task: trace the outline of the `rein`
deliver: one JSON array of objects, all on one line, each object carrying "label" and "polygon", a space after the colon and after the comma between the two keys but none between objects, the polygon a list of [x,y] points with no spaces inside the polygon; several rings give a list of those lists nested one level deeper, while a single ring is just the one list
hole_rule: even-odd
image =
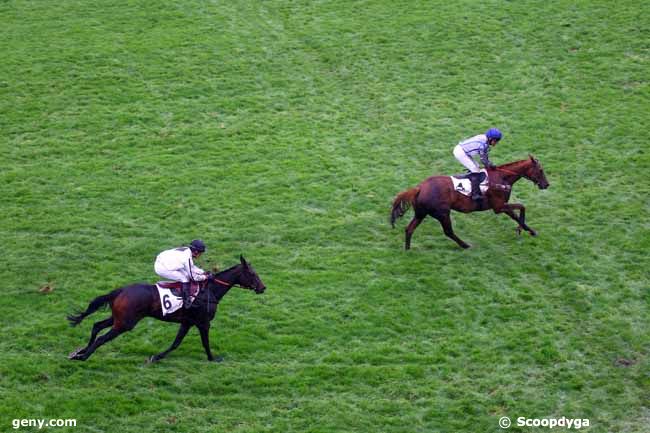
[{"label": "rein", "polygon": [[522,173],[518,173],[514,171],[507,169],[499,167],[495,167],[497,168],[495,170],[504,172],[504,173],[517,176],[520,176],[533,182],[537,185],[537,181],[534,180],[530,177]]},{"label": "rein", "polygon": [[219,279],[215,277],[211,277],[213,278],[211,279],[217,283],[227,286],[237,286],[241,287],[241,286],[224,281]]}]

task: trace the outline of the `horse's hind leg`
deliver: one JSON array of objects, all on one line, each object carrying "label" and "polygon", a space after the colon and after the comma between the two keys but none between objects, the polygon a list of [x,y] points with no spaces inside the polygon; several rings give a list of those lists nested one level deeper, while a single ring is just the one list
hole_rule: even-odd
[{"label": "horse's hind leg", "polygon": [[[94,323],[89,341],[86,347],[87,348],[95,341],[97,336],[100,331],[113,325],[113,319],[114,318],[110,317],[106,319],[95,323]],[[87,349],[82,349],[85,350]]]},{"label": "horse's hind leg", "polygon": [[174,341],[170,347],[166,350],[149,358],[149,361],[153,363],[154,362],[158,361],[163,358],[169,353],[174,350],[180,345],[187,333],[191,327],[189,324],[181,323],[179,330]]},{"label": "horse's hind leg", "polygon": [[419,216],[416,214],[408,225],[405,231],[405,250],[409,250],[411,245],[411,238],[415,230],[427,215]]},{"label": "horse's hind leg", "polygon": [[102,345],[115,338],[127,330],[113,328],[105,334],[99,337],[83,352],[76,354],[69,359],[76,360],[80,360],[84,361],[90,357],[95,350]]},{"label": "horse's hind leg", "polygon": [[454,233],[450,216],[450,212],[448,210],[447,212],[437,213],[432,214],[433,217],[437,219],[440,223],[446,236],[450,238],[456,242],[459,246],[465,249],[470,247],[470,245],[466,243],[458,237]]},{"label": "horse's hind leg", "polygon": [[86,347],[80,349],[73,353],[70,357],[72,358],[77,355],[82,354],[89,348],[96,339],[98,333],[102,330],[113,325],[113,318],[112,316],[104,320],[94,323],[91,333],[90,338]]}]

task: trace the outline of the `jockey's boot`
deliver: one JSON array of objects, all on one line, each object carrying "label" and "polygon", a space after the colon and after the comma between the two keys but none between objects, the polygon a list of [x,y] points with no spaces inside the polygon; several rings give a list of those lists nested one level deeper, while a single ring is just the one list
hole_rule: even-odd
[{"label": "jockey's boot", "polygon": [[472,173],[471,172],[470,177],[472,192],[472,199],[475,201],[479,201],[482,199],[482,195],[480,189],[480,181],[481,177],[480,173]]},{"label": "jockey's boot", "polygon": [[182,289],[183,305],[185,309],[189,309],[191,307],[191,303],[192,303],[190,294],[191,288],[191,283],[189,282],[182,282]]}]

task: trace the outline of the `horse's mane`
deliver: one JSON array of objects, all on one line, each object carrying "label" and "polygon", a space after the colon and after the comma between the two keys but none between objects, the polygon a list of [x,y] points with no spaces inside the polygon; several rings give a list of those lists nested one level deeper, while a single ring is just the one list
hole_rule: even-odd
[{"label": "horse's mane", "polygon": [[514,166],[518,166],[522,165],[527,162],[532,162],[530,157],[525,159],[510,162],[503,164],[497,166],[497,170],[499,168],[506,168],[506,169]]},{"label": "horse's mane", "polygon": [[[220,295],[213,291],[217,290],[217,286],[214,281],[206,282],[206,285],[202,287],[207,289],[200,291],[194,303],[196,305],[203,305],[204,303],[219,302],[220,298],[225,294],[226,290]],[[221,276],[239,266],[241,264],[236,264],[228,268],[213,274],[217,279]],[[210,295],[216,298],[215,302],[210,300]]]},{"label": "horse's mane", "polygon": [[216,276],[221,275],[227,272],[232,270],[241,264],[238,263],[224,270],[220,271],[213,275],[215,275]]}]

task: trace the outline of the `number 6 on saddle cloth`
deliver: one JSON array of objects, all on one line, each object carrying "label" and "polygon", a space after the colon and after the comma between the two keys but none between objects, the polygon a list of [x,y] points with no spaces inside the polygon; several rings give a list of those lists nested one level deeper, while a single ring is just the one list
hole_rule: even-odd
[{"label": "number 6 on saddle cloth", "polygon": [[[158,281],[156,285],[160,299],[162,314],[165,316],[174,312],[183,307],[182,282],[166,281]],[[192,282],[190,287],[189,296],[189,303],[191,304],[195,299],[200,289],[200,284],[197,282]]]}]

